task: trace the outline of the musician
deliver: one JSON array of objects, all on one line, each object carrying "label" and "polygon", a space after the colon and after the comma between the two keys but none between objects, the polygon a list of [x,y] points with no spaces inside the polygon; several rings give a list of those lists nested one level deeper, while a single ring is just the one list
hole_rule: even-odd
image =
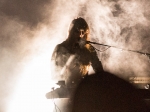
[{"label": "musician", "polygon": [[87,75],[88,75],[89,67],[92,66],[93,70],[100,73],[104,71],[103,70],[102,64],[98,58],[97,54],[93,46],[85,42],[88,41],[89,41],[90,30],[88,25],[86,21],[82,18],[80,17],[78,18],[73,20],[70,25],[68,37],[66,40],[56,46],[52,55],[51,62],[51,68],[53,76],[52,77],[58,80],[65,80],[68,87],[73,86],[79,83],[81,79]]}]

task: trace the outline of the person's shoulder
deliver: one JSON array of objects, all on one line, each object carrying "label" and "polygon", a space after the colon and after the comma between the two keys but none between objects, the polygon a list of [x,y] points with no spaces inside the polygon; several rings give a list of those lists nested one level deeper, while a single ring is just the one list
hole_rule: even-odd
[{"label": "person's shoulder", "polygon": [[65,47],[64,42],[61,43],[56,45],[55,48],[56,49],[64,48]]},{"label": "person's shoulder", "polygon": [[65,41],[61,43],[56,45],[55,49],[57,49],[57,52],[67,52],[68,51],[66,45],[65,46]]}]

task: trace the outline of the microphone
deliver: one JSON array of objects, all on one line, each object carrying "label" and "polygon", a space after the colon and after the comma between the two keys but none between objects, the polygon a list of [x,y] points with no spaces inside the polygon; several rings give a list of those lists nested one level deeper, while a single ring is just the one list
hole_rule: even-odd
[{"label": "microphone", "polygon": [[85,45],[86,45],[87,41],[86,43],[86,39],[82,38],[81,38],[78,43],[79,43],[80,48],[81,47]]}]

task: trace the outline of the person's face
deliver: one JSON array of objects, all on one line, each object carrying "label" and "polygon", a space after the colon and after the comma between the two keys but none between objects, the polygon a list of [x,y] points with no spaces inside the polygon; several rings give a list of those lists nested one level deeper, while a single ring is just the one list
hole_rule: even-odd
[{"label": "person's face", "polygon": [[76,40],[77,41],[81,40],[79,39],[87,40],[87,36],[89,32],[88,29],[80,28],[76,28],[74,32],[74,37]]}]

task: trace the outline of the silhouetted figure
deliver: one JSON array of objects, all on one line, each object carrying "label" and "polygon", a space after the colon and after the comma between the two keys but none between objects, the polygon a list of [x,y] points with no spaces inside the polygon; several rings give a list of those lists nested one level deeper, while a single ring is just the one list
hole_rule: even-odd
[{"label": "silhouetted figure", "polygon": [[103,72],[103,75],[98,75],[96,74],[88,76],[80,83],[75,93],[73,107],[73,111],[71,112],[150,112],[150,108],[146,104],[144,101],[142,94],[139,94],[135,88],[129,83],[122,79],[121,79],[114,75],[106,72]]},{"label": "silhouetted figure", "polygon": [[76,18],[78,19],[74,19],[71,24],[69,29],[69,33],[68,37],[65,41],[60,44],[59,44],[56,46],[52,56],[51,61],[52,66],[51,68],[53,77],[58,79],[59,80],[65,80],[66,82],[67,87],[70,87],[75,86],[79,83],[82,78],[88,74],[89,68],[91,65],[96,73],[100,72],[99,73],[103,71],[103,69],[102,65],[97,56],[97,54],[93,46],[85,42],[89,40],[89,36],[90,32],[89,27],[86,21],[82,18]]},{"label": "silhouetted figure", "polygon": [[[69,30],[68,36],[66,40],[56,46],[52,55],[51,62],[52,79],[53,79],[60,82],[60,80],[64,80],[65,82],[65,86],[58,88],[46,94],[46,96],[48,99],[57,98],[63,98],[58,101],[60,104],[65,97],[68,98],[68,101],[62,102],[60,110],[63,112],[70,112],[72,108],[72,98],[75,90],[80,81],[84,79],[84,77],[88,75],[89,69],[91,65],[92,67],[95,72],[101,74],[99,73],[103,72],[103,68],[101,63],[98,57],[94,47],[85,41],[89,41],[90,30],[88,25],[86,21],[82,18],[77,18],[72,21],[70,25]],[[51,98],[52,94],[54,96]],[[69,95],[69,99],[68,97]]]}]

